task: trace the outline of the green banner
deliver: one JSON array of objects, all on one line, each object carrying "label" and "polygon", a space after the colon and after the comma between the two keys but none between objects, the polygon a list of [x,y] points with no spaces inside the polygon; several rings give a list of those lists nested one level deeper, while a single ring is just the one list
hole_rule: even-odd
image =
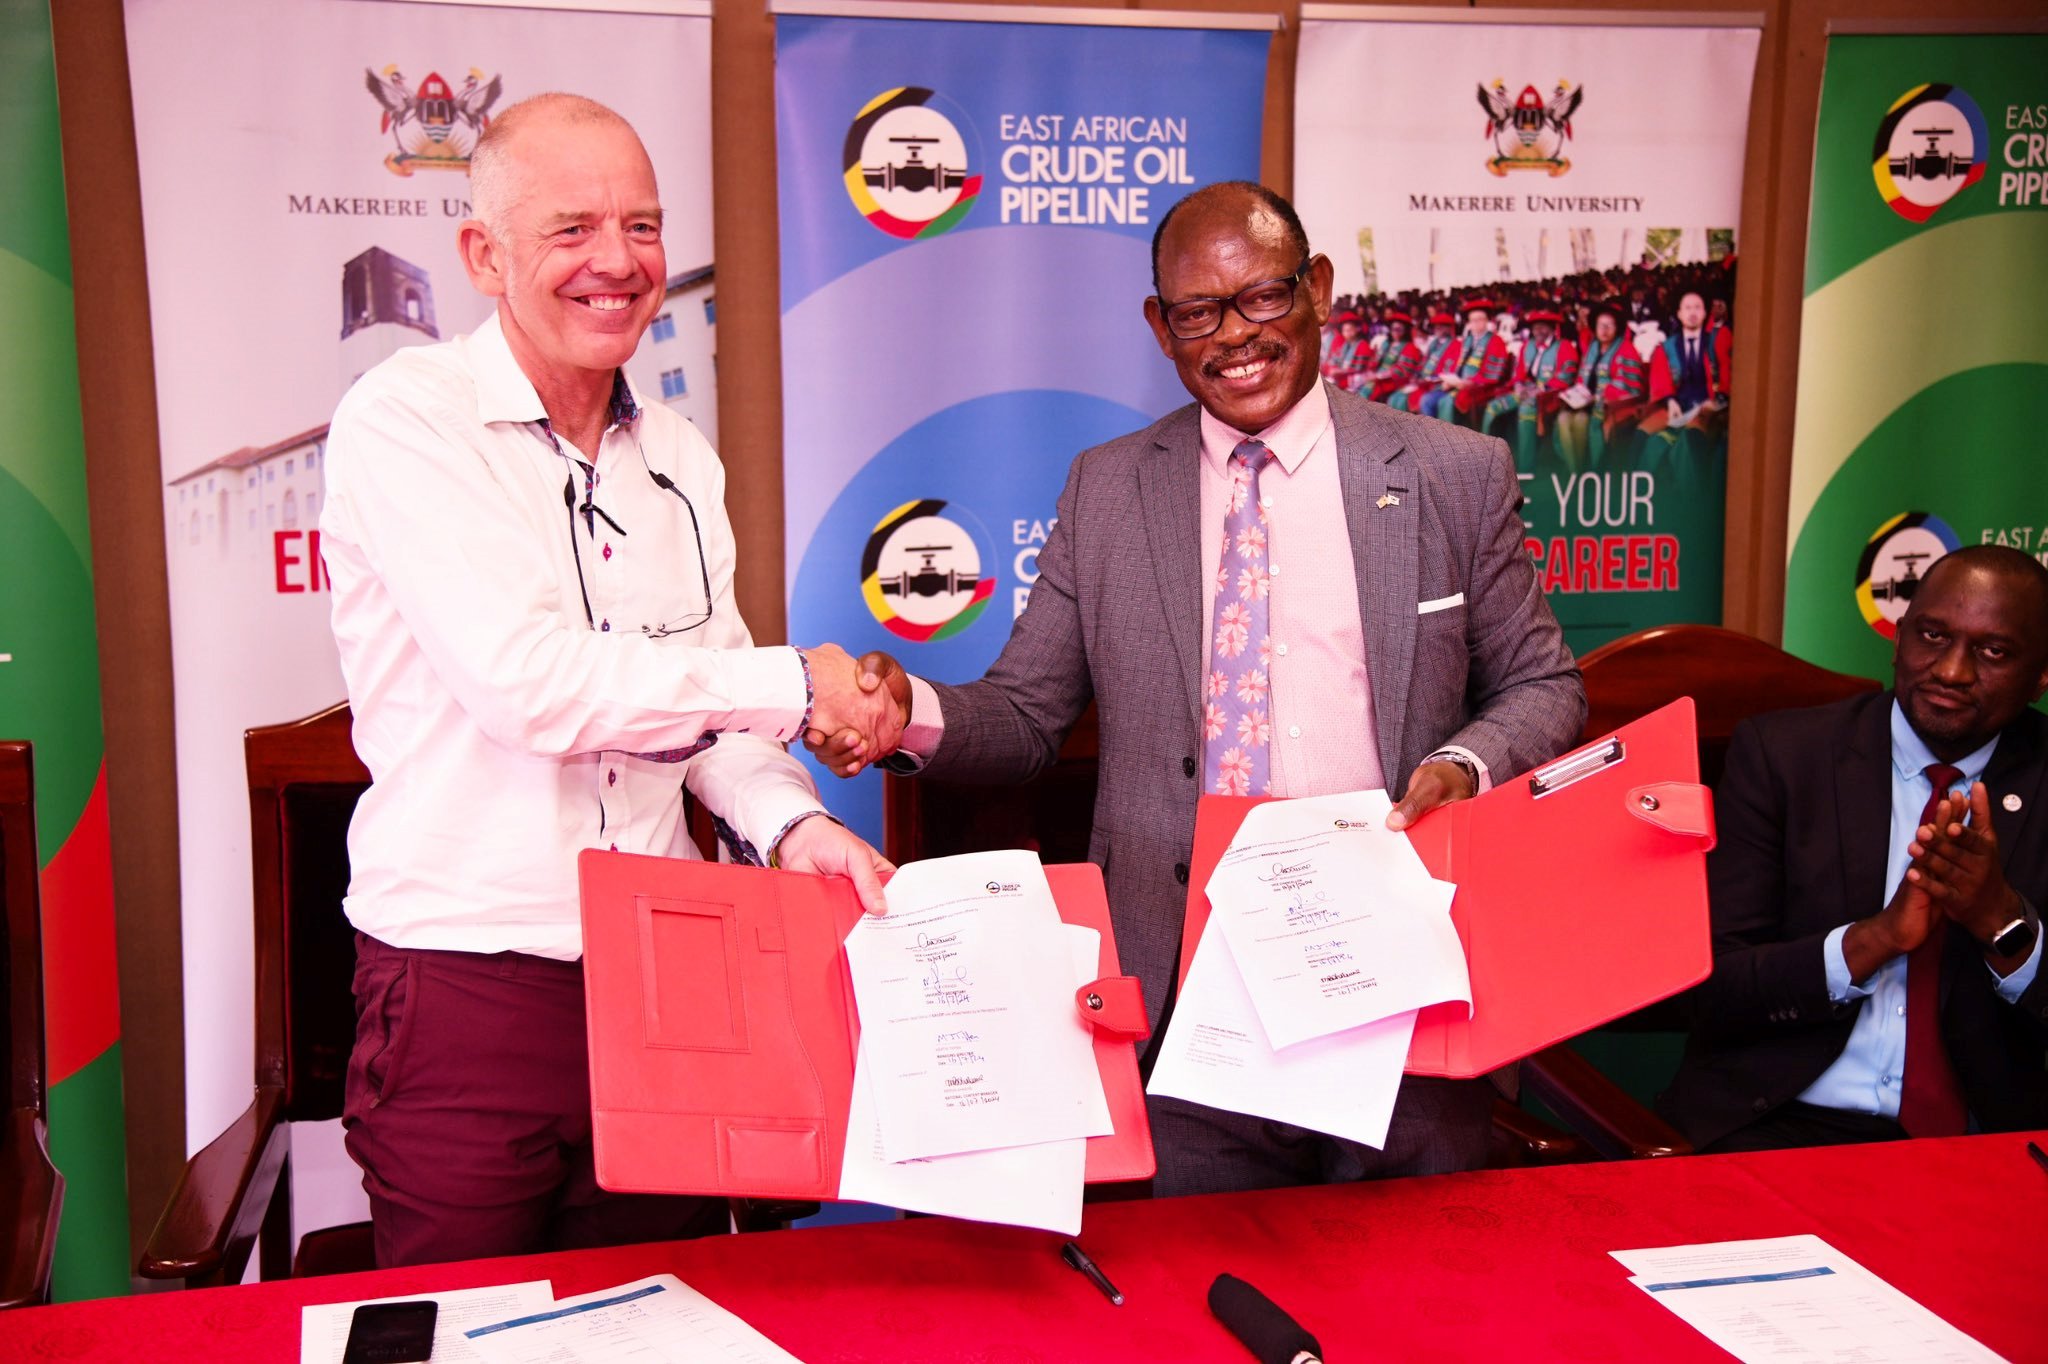
[{"label": "green banner", "polygon": [[33,742],[43,920],[51,1154],[67,1181],[52,1291],[59,1300],[124,1293],[129,1281],[117,975],[85,470],[73,319],[73,299],[50,17],[44,0],[0,0],[0,162],[12,168],[0,211],[0,406],[8,416],[9,436],[0,446],[0,737]]},{"label": "green banner", "polygon": [[2048,35],[1870,36],[1834,37],[1827,51],[1815,153],[1790,496],[1785,647],[1830,668],[1888,679],[1894,626],[1933,559],[1964,544],[2001,543],[2048,559],[2048,477],[2043,474],[2039,409],[2048,389],[2048,332],[2039,315],[2048,296]]}]

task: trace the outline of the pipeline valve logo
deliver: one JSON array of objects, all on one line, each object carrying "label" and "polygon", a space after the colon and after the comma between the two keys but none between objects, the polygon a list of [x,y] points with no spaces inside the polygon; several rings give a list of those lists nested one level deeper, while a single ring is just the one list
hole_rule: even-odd
[{"label": "pipeline valve logo", "polygon": [[414,90],[395,64],[386,66],[380,73],[365,69],[365,86],[382,111],[378,128],[392,137],[396,149],[385,156],[384,163],[394,175],[409,176],[419,169],[466,171],[476,142],[490,122],[490,110],[502,94],[502,78],[471,67],[462,90],[454,91],[438,71],[431,71]]},{"label": "pipeline valve logo", "polygon": [[1929,565],[1934,560],[1959,547],[1960,542],[1954,531],[1942,520],[1927,512],[1906,512],[1883,523],[1870,538],[1861,555],[1856,573],[1855,598],[1865,621],[1887,641],[1896,637],[1896,624],[1906,610]]},{"label": "pipeline valve logo", "polygon": [[1554,177],[1565,175],[1573,163],[1562,154],[1573,135],[1571,120],[1583,100],[1583,86],[1561,79],[1547,100],[1530,84],[1511,100],[1504,82],[1497,77],[1490,85],[1478,85],[1478,101],[1487,115],[1484,135],[1497,153],[1486,161],[1487,170],[1499,178],[1514,170],[1540,170]]},{"label": "pipeline valve logo", "polygon": [[960,634],[980,616],[994,593],[994,576],[983,574],[976,538],[956,521],[939,514],[949,505],[942,500],[922,499],[895,508],[876,525],[863,551],[861,592],[871,613],[888,631],[911,642],[935,642]]},{"label": "pipeline valve logo", "polygon": [[856,208],[877,230],[904,240],[925,239],[943,234],[963,220],[982,191],[983,177],[971,169],[973,158],[961,129],[968,122],[957,106],[927,88],[901,87],[880,94],[862,109],[847,132],[843,153],[843,181]]},{"label": "pipeline valve logo", "polygon": [[1957,194],[1984,177],[1989,137],[1984,117],[1973,99],[1958,87],[1933,82],[1918,86],[1902,95],[1887,112],[1876,133],[1872,169],[1878,192],[1890,208],[1912,223],[1922,223]]}]

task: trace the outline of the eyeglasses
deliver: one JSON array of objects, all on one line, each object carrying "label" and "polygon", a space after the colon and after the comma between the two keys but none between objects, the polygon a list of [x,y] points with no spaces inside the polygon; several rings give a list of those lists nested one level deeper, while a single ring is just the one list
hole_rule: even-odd
[{"label": "eyeglasses", "polygon": [[[653,483],[681,500],[689,515],[700,574],[702,610],[693,609],[671,618],[638,626],[648,638],[658,639],[696,629],[707,623],[712,614],[712,599],[700,523],[690,499],[665,475],[652,469],[635,435],[636,448]],[[602,519],[621,538],[627,535],[625,528],[594,503],[587,472],[585,495],[579,504],[576,494],[576,470],[581,465],[564,451],[546,421],[539,426],[553,448],[570,466],[562,497],[568,513],[572,553],[587,621],[594,630],[597,626],[580,560],[580,543],[576,521],[579,512],[585,519],[587,529],[594,526],[594,519]]]},{"label": "eyeglasses", "polygon": [[1195,297],[1168,304],[1161,300],[1161,311],[1168,330],[1175,338],[1183,340],[1201,339],[1215,333],[1223,323],[1226,309],[1234,309],[1248,322],[1257,324],[1276,320],[1290,313],[1295,303],[1297,288],[1309,269],[1312,258],[1305,258],[1295,273],[1287,277],[1254,283],[1230,297]]}]

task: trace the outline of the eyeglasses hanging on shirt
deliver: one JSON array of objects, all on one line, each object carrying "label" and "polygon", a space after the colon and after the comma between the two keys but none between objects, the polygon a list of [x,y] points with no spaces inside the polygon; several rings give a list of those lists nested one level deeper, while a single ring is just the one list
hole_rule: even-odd
[{"label": "eyeglasses hanging on shirt", "polygon": [[[571,548],[587,623],[598,630],[581,561],[577,516],[582,515],[585,531],[594,536],[596,520],[602,520],[618,537],[627,538],[630,532],[594,501],[594,468],[562,448],[547,419],[537,423],[552,449],[569,466],[562,497],[568,516]],[[651,468],[636,433],[633,440],[645,471],[656,487],[675,496],[688,512],[701,583],[701,610],[693,606],[639,625],[640,632],[656,640],[695,629],[707,623],[711,615],[711,592],[700,524],[692,502],[669,477]],[[576,485],[579,470],[584,480],[583,496],[579,502]]]}]

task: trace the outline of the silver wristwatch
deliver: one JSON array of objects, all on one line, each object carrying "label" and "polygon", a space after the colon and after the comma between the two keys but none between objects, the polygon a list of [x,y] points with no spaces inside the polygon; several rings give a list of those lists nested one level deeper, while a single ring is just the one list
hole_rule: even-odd
[{"label": "silver wristwatch", "polygon": [[1428,755],[1422,760],[1423,764],[1438,762],[1450,763],[1462,769],[1470,779],[1472,792],[1476,795],[1480,789],[1480,776],[1477,763],[1470,757],[1463,753],[1451,750],[1439,750]]},{"label": "silver wristwatch", "polygon": [[1989,949],[1995,955],[2008,958],[2025,954],[2031,949],[2038,930],[2035,924],[2024,911],[1997,931],[1990,940]]}]

